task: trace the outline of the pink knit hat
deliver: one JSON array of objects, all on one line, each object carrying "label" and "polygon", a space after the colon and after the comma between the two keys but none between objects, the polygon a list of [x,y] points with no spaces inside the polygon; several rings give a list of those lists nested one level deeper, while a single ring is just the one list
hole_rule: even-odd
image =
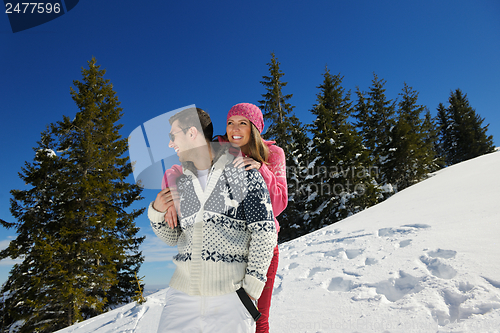
[{"label": "pink knit hat", "polygon": [[248,103],[239,103],[234,106],[230,109],[228,113],[227,118],[228,119],[232,116],[237,115],[242,116],[248,119],[253,124],[254,124],[259,131],[259,133],[262,133],[264,126],[263,116],[261,111],[256,105]]}]

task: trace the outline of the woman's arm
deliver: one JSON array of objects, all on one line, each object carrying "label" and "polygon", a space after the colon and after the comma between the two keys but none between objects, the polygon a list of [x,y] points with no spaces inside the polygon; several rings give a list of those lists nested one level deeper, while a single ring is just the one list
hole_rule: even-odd
[{"label": "woman's arm", "polygon": [[288,202],[288,197],[286,175],[286,162],[284,152],[280,147],[273,145],[269,147],[270,152],[268,164],[261,163],[256,161],[250,157],[237,157],[232,163],[237,167],[245,167],[246,170],[257,169],[261,174],[267,186],[273,208],[273,213],[276,218],[286,207]]},{"label": "woman's arm", "polygon": [[[177,178],[183,174],[182,166],[177,165],[173,165],[170,169],[166,170],[162,180],[162,190],[171,189],[171,193],[176,193],[176,182]],[[172,202],[166,208],[166,212],[164,216],[164,220],[168,225],[172,229],[177,226],[177,213],[174,201],[170,201]],[[174,195],[168,198],[175,200],[178,198],[174,198]]]},{"label": "woman's arm", "polygon": [[177,178],[183,174],[182,166],[178,165],[174,165],[169,169],[167,169],[163,177],[161,186],[162,190],[168,187],[176,187],[176,182]]},{"label": "woman's arm", "polygon": [[268,165],[264,164],[260,167],[259,171],[263,177],[268,188],[273,209],[274,217],[278,216],[287,206],[288,200],[288,196],[286,174],[286,162],[284,152],[280,147],[273,145],[269,147],[270,151],[269,161]]},{"label": "woman's arm", "polygon": [[177,241],[181,233],[181,230],[179,226],[174,228],[170,228],[164,220],[165,213],[160,212],[153,208],[153,201],[148,208],[148,217],[150,221],[151,226],[156,235],[165,242],[168,246],[173,246],[177,245]]},{"label": "woman's arm", "polygon": [[264,179],[269,191],[272,205],[273,209],[274,216],[277,216],[286,208],[288,200],[287,187],[286,182],[286,178],[278,178],[264,163],[259,170]]}]

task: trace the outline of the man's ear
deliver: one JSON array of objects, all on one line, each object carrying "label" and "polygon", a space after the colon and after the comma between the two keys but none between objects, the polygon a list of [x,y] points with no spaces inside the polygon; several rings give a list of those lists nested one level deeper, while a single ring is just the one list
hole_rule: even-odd
[{"label": "man's ear", "polygon": [[190,137],[196,138],[197,134],[198,136],[198,131],[196,127],[192,126],[188,131],[187,134]]}]

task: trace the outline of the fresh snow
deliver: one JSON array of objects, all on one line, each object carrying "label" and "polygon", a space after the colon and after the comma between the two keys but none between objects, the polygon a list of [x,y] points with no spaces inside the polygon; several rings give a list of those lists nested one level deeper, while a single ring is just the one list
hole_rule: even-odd
[{"label": "fresh snow", "polygon": [[[384,202],[337,223],[302,237],[280,245],[280,262],[274,288],[270,318],[271,333],[309,332],[313,333],[350,332],[500,332],[500,247],[498,243],[500,236],[500,153],[496,152],[440,170],[430,178],[398,193]],[[155,332],[164,301],[165,289],[148,297],[144,305],[130,304],[59,331],[81,333],[91,332],[136,333]]]},{"label": "fresh snow", "polygon": [[57,156],[55,152],[53,150],[49,149],[39,149],[38,151],[42,153],[43,152],[45,152],[48,157],[55,157]]}]

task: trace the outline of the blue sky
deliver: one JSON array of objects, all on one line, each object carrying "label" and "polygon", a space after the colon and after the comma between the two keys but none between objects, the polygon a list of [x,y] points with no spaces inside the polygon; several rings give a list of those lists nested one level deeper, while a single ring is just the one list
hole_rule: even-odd
[{"label": "blue sky", "polygon": [[[374,73],[386,80],[387,98],[396,99],[405,82],[419,92],[419,104],[426,105],[434,116],[439,102],[446,103],[452,89],[460,88],[467,94],[471,104],[490,126],[487,134],[494,135],[495,145],[500,143],[500,116],[497,96],[500,89],[500,3],[496,0],[474,1],[389,1],[385,0],[327,1],[254,1],[250,2],[166,1],[144,2],[124,0],[120,1],[82,1],[70,12],[50,22],[22,32],[12,33],[7,15],[0,13],[0,107],[3,127],[0,132],[1,154],[0,218],[13,222],[9,209],[10,190],[27,188],[17,175],[25,161],[33,161],[33,150],[47,124],[76,115],[77,109],[69,93],[72,80],[81,80],[81,69],[93,55],[107,72],[106,76],[112,83],[124,110],[122,136],[127,137],[139,124],[164,113],[193,103],[208,111],[215,123],[215,133],[224,133],[225,117],[231,105],[242,102],[257,103],[265,91],[260,81],[267,74],[271,51],[275,52],[288,83],[283,93],[293,94],[291,102],[302,123],[310,123],[313,118],[309,111],[315,101],[326,65],[332,73],[344,75],[344,89],[369,89]],[[148,285],[167,285],[174,264],[168,261],[176,250],[162,245],[154,235],[144,214],[137,222],[147,239],[142,249],[147,258],[140,273]],[[15,235],[15,231],[0,228],[0,248],[4,248]],[[3,259],[0,263],[0,284],[7,279],[11,262]],[[156,192],[148,189],[137,208],[154,200]]]}]

